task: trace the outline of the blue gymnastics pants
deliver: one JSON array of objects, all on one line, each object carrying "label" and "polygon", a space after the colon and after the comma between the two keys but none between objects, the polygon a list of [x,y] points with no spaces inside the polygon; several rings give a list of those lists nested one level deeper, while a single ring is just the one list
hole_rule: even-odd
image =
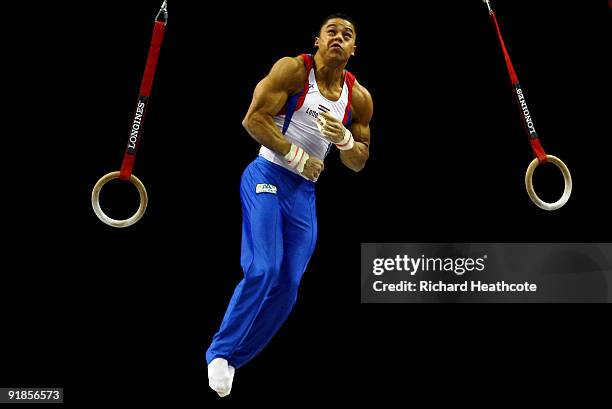
[{"label": "blue gymnastics pants", "polygon": [[235,289],[219,329],[206,353],[207,364],[216,358],[225,358],[232,367],[239,368],[260,352],[284,323],[296,302],[299,284],[315,247],[317,232],[315,197],[315,184],[292,172],[261,157],[257,157],[244,171],[240,185],[243,218],[242,229],[241,262],[244,276]]}]

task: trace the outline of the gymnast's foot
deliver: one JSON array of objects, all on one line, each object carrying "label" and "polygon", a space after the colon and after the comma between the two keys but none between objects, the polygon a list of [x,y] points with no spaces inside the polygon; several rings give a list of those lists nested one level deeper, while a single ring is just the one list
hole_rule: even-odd
[{"label": "gymnast's foot", "polygon": [[208,366],[208,375],[210,388],[217,392],[219,396],[224,397],[230,394],[234,376],[235,368],[231,366],[229,366],[227,360],[222,358],[215,358]]}]

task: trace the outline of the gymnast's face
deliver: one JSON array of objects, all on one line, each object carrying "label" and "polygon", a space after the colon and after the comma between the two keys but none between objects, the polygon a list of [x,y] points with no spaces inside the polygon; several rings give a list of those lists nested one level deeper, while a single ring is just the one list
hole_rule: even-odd
[{"label": "gymnast's face", "polygon": [[331,61],[346,62],[350,57],[354,55],[356,48],[355,42],[356,34],[354,26],[348,21],[340,18],[333,18],[324,23],[320,30],[319,36],[315,40],[315,45],[324,58]]}]

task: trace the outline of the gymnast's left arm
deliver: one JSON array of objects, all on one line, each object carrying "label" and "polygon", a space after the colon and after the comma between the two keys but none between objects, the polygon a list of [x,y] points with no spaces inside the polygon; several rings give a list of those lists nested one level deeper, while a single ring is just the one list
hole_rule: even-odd
[{"label": "gymnast's left arm", "polygon": [[353,89],[352,104],[351,121],[348,128],[352,135],[354,142],[352,149],[344,150],[340,150],[340,157],[343,164],[353,171],[358,172],[364,168],[369,156],[370,134],[370,122],[373,115],[373,103],[371,95],[366,88],[355,82]]}]

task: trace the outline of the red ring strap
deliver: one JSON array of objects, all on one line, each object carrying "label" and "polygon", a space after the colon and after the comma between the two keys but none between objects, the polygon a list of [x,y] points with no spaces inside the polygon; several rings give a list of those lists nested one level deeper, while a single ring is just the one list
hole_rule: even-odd
[{"label": "red ring strap", "polygon": [[515,95],[521,115],[523,126],[529,138],[532,150],[534,154],[538,159],[540,163],[545,163],[547,160],[547,156],[540,142],[534,127],[532,118],[527,107],[525,97],[521,88],[515,71],[508,52],[505,45],[494,11],[492,9],[490,15],[496,30],[505,60],[509,76],[515,91]]},{"label": "red ring strap", "polygon": [[142,82],[136,109],[130,130],[130,135],[120,171],[120,178],[124,180],[129,180],[131,176],[139,143],[140,143],[143,125],[148,101],[151,91],[154,77],[165,30],[165,22],[156,21],[154,26],[152,38]]}]

